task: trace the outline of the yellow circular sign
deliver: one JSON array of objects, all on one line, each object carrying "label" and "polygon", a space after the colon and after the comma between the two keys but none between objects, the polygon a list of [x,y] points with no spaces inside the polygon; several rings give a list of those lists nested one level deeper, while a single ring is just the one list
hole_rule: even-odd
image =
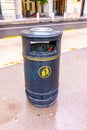
[{"label": "yellow circular sign", "polygon": [[52,71],[50,67],[48,66],[43,66],[39,68],[38,73],[41,78],[48,78],[51,74]]}]

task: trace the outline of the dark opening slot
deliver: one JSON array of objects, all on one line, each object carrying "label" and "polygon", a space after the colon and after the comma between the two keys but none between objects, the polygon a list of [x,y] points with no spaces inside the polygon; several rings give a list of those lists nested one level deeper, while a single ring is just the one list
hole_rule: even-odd
[{"label": "dark opening slot", "polygon": [[30,46],[30,52],[49,52],[56,51],[56,41],[50,41],[52,42],[44,43],[31,43]]}]

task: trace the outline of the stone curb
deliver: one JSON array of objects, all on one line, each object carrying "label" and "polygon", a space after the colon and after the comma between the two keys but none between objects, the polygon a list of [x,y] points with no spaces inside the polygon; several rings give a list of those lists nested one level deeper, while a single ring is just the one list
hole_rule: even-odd
[{"label": "stone curb", "polygon": [[45,23],[54,22],[52,23],[58,22],[56,23],[65,22],[70,22],[83,21],[87,21],[87,18],[82,17],[78,18],[68,18],[64,19],[63,17],[61,18],[56,18],[53,20],[50,18],[40,18],[40,20],[35,19],[37,18],[24,19],[12,21],[3,21],[5,20],[0,21],[0,25],[4,26],[5,25],[12,25],[25,24],[32,24]]}]

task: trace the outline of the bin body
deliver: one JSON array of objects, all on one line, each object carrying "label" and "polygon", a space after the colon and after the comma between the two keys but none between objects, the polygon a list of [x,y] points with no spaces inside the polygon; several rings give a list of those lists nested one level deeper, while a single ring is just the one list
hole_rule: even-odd
[{"label": "bin body", "polygon": [[24,61],[24,66],[25,84],[25,88],[26,94],[30,102],[39,107],[46,107],[52,105],[56,100],[58,92],[59,84],[59,67],[61,44],[61,40],[62,32],[58,32],[53,30],[48,31],[46,30],[41,28],[41,30],[39,27],[40,32],[36,30],[38,30],[38,28],[36,29],[23,31],[22,34],[23,53]]}]

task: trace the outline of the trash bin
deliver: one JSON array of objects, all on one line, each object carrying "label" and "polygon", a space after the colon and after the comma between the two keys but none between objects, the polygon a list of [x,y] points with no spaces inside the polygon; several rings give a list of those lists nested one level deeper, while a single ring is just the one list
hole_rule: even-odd
[{"label": "trash bin", "polygon": [[25,84],[25,88],[26,94],[30,102],[39,107],[46,107],[52,105],[56,100],[58,92],[59,82],[59,65],[61,49],[61,40],[62,32],[60,31],[56,31],[50,28],[33,28],[31,29],[22,31],[21,35],[22,35],[23,52],[24,62],[24,66]]}]

